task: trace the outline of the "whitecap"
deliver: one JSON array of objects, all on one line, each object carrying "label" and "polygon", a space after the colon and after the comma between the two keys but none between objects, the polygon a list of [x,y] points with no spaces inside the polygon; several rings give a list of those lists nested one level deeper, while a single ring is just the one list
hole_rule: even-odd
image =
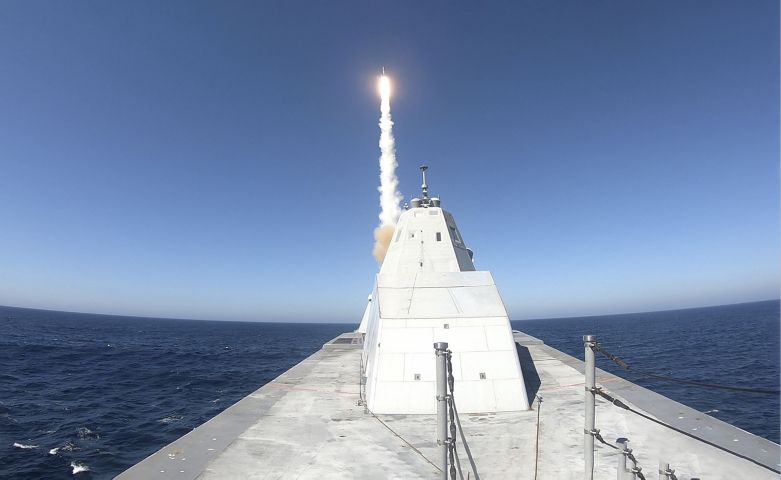
[{"label": "whitecap", "polygon": [[33,449],[40,448],[36,445],[31,445],[23,444],[15,442],[12,446],[17,448],[24,449]]},{"label": "whitecap", "polygon": [[159,423],[168,424],[177,421],[181,420],[184,416],[176,415],[171,415],[164,418],[158,420]]},{"label": "whitecap", "polygon": [[75,475],[79,473],[86,472],[90,470],[88,465],[79,462],[73,461],[70,465],[73,469],[72,473]]},{"label": "whitecap", "polygon": [[86,427],[79,427],[81,428],[77,429],[77,434],[80,439],[99,439],[100,435]]},{"label": "whitecap", "polygon": [[48,455],[56,455],[60,453],[61,452],[71,452],[75,450],[76,449],[74,444],[70,442],[66,442],[64,445],[50,449],[48,453],[50,454]]},{"label": "whitecap", "polygon": [[62,447],[61,448],[62,451],[70,452],[79,449],[71,442],[66,442],[66,444]]}]

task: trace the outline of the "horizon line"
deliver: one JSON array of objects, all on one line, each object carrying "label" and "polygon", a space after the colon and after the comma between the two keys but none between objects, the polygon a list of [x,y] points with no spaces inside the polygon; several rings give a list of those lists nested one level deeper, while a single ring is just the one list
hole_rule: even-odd
[{"label": "horizon line", "polygon": [[[143,319],[177,320],[192,321],[225,322],[252,323],[276,323],[325,324],[342,324],[346,325],[355,324],[360,324],[360,321],[354,322],[325,322],[303,321],[299,322],[259,320],[221,320],[200,318],[167,317],[163,316],[159,317],[151,316],[90,312],[59,310],[9,305],[0,305],[0,308],[8,308],[26,310],[34,310],[46,312],[62,313],[84,315],[117,317]],[[603,314],[596,314],[576,316],[565,316],[539,317],[514,320],[508,316],[509,321],[525,322],[526,321],[539,321],[582,318],[607,317],[627,315],[636,315],[643,314],[681,311],[742,305],[775,301],[780,302],[781,298],[772,298],[768,299],[758,300],[744,302],[710,305],[705,305],[693,307],[664,309],[660,310],[637,311]]]}]

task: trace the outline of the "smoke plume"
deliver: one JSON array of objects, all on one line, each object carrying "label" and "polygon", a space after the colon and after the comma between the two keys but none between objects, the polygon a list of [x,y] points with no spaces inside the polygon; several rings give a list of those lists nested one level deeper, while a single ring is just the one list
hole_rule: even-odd
[{"label": "smoke plume", "polygon": [[374,234],[375,242],[373,250],[373,254],[379,265],[383,263],[388,247],[393,236],[395,228],[393,225],[381,225],[374,230]]},{"label": "smoke plume", "polygon": [[380,77],[379,87],[381,98],[381,114],[379,125],[381,132],[379,144],[381,152],[380,161],[380,184],[379,189],[381,210],[379,215],[380,225],[374,232],[375,242],[373,253],[378,263],[382,264],[395,228],[396,223],[401,213],[400,205],[402,197],[398,190],[398,179],[395,172],[397,165],[395,147],[395,141],[392,130],[393,122],[391,118],[390,103],[390,80],[384,75]]}]

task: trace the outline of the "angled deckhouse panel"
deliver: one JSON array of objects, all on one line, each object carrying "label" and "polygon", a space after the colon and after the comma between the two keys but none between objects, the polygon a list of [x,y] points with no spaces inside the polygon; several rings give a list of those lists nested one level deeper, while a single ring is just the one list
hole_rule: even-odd
[{"label": "angled deckhouse panel", "polygon": [[432,414],[435,410],[435,360],[433,342],[448,342],[452,351],[456,394],[459,410],[465,412],[497,412],[529,409],[529,405],[507,313],[491,274],[475,270],[470,252],[466,247],[452,216],[439,207],[439,201],[424,197],[423,201],[412,200],[412,207],[401,215],[375,284],[361,327],[366,334],[363,356],[367,407],[375,413],[397,414],[408,413]]}]

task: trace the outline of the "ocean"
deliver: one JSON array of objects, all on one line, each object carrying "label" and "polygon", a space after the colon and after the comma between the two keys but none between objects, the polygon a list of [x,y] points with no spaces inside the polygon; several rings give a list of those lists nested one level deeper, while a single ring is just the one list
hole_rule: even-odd
[{"label": "ocean", "polygon": [[[602,347],[638,370],[697,382],[758,389],[779,390],[780,332],[780,301],[770,301],[670,311],[544,320],[512,321],[513,328],[544,340],[546,344],[580,359],[584,358],[583,335],[595,334]],[[683,385],[649,378],[622,369],[598,353],[596,366],[686,405],[779,444],[781,418],[779,396],[756,394]]]},{"label": "ocean", "polygon": [[[0,454],[0,478],[110,478],[199,425],[307,357],[328,340],[357,326],[352,324],[227,322],[141,318],[83,314],[0,307]],[[582,359],[582,334],[596,334],[603,346],[636,368],[706,382],[777,390],[779,383],[779,300],[746,304],[664,312],[546,320],[512,321],[513,327],[544,340],[547,344]],[[597,365],[692,407],[778,443],[779,439],[779,397],[712,390],[650,380],[619,369],[600,357]]]}]

